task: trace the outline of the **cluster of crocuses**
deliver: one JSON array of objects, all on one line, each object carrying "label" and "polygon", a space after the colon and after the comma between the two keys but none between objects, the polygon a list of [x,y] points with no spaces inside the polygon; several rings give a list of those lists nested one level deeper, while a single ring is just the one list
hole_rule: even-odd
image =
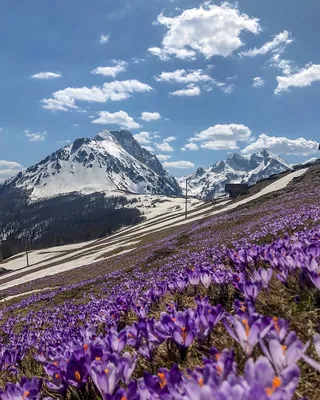
[{"label": "cluster of crocuses", "polygon": [[[252,222],[246,224],[247,240],[235,239],[232,249],[216,244],[207,245],[208,237],[204,237],[202,249],[196,252],[187,251],[173,256],[158,269],[149,271],[138,268],[131,272],[117,271],[100,278],[69,286],[47,294],[35,295],[2,311],[2,317],[8,311],[29,305],[39,300],[50,300],[57,294],[90,283],[105,281],[100,298],[87,293],[84,303],[79,305],[70,300],[54,309],[31,312],[25,316],[8,318],[1,328],[3,334],[0,345],[0,369],[9,377],[21,376],[24,372],[23,365],[24,359],[32,354],[37,362],[43,366],[42,377],[24,378],[18,383],[8,383],[0,394],[3,399],[73,398],[132,399],[219,399],[268,399],[279,400],[292,399],[299,381],[298,361],[302,359],[314,368],[320,369],[320,362],[306,354],[308,347],[313,345],[320,358],[320,338],[316,334],[312,343],[304,343],[290,330],[288,321],[274,317],[260,315],[254,306],[262,291],[267,291],[272,279],[278,279],[286,285],[290,276],[298,274],[302,285],[319,290],[320,262],[320,227],[298,230],[295,234],[262,246],[249,243],[268,233],[275,234],[288,226],[292,229],[311,219],[320,221],[320,208],[302,206],[292,215],[284,212],[279,221],[264,225],[261,232],[252,232]],[[230,349],[210,348],[218,323],[230,340]],[[224,309],[224,296],[230,295],[230,287],[234,288],[243,301],[235,300],[232,314]],[[244,369],[236,366],[232,346],[240,348],[247,360]],[[204,354],[202,365],[188,369],[188,364],[193,351]],[[172,367],[154,370],[155,356],[163,358],[163,364]],[[143,365],[147,365],[154,372],[138,375]],[[183,307],[182,298],[193,299],[193,306]],[[24,326],[21,333],[15,335],[14,328],[17,323]],[[195,228],[192,234],[197,238],[204,226]],[[154,317],[153,309],[159,310],[158,317]],[[219,221],[227,220],[228,216],[221,216]],[[165,302],[168,297],[176,301]]]}]

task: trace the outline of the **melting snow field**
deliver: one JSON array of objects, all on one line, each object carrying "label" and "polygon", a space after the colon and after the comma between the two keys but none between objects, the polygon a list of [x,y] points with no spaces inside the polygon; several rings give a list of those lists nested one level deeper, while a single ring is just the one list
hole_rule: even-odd
[{"label": "melting snow field", "polygon": [[[144,236],[170,228],[180,226],[234,209],[238,206],[252,201],[267,194],[284,188],[296,177],[303,175],[308,170],[305,168],[291,173],[264,188],[260,192],[240,201],[231,204],[227,201],[214,205],[204,207],[204,203],[190,198],[188,206],[190,213],[188,218],[184,219],[184,198],[170,198],[163,196],[158,197],[134,195],[135,199],[141,197],[140,204],[149,205],[147,216],[147,220],[138,225],[124,229],[113,235],[106,238],[88,242],[30,252],[30,266],[26,269],[26,258],[24,253],[16,255],[0,264],[5,269],[12,271],[0,277],[0,290],[11,287],[46,276],[60,273],[98,261],[104,260],[117,255],[132,251],[140,243]],[[12,278],[9,282],[1,284],[2,281]],[[15,276],[24,273],[23,277],[15,278]]]}]

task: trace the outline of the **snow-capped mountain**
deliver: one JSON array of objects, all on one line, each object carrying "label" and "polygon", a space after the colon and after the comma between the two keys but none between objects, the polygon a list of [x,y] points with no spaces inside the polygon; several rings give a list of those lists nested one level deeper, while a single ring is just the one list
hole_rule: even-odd
[{"label": "snow-capped mountain", "polygon": [[85,138],[76,140],[71,144],[60,149],[37,164],[23,171],[0,186],[0,194],[12,189],[19,189],[26,190],[32,199],[55,197],[65,193],[78,192],[86,194],[102,191],[106,191],[111,193],[127,192],[143,194],[181,195],[181,190],[176,180],[165,171],[156,156],[143,149],[129,131],[119,131],[111,132],[104,130],[92,139]]},{"label": "snow-capped mountain", "polygon": [[195,174],[186,177],[176,178],[183,191],[185,191],[186,180],[188,177],[188,194],[204,198],[210,198],[217,197],[225,193],[225,183],[247,183],[251,185],[262,179],[268,178],[272,175],[292,169],[292,166],[281,158],[273,154],[269,150],[265,150],[255,153],[249,156],[245,156],[235,153],[229,156],[226,161],[218,161],[212,166],[206,169],[202,168],[198,168]]}]

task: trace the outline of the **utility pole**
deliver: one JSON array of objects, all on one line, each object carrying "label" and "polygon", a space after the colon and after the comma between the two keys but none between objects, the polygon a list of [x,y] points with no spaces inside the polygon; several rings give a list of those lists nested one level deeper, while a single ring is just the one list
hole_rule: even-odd
[{"label": "utility pole", "polygon": [[28,246],[29,248],[28,244],[28,240],[27,238],[26,245],[26,255],[27,267],[29,267],[29,254],[28,253],[29,249]]},{"label": "utility pole", "polygon": [[185,217],[187,220],[187,209],[188,193],[188,178],[186,178],[186,185],[185,200]]},{"label": "utility pole", "polygon": [[29,267],[29,253],[31,249],[30,239],[28,236],[26,239],[26,257],[27,267]]}]

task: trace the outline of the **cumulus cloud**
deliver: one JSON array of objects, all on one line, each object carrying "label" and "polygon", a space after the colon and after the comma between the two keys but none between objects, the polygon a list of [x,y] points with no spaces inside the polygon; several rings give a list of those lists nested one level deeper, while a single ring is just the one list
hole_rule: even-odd
[{"label": "cumulus cloud", "polygon": [[4,182],[6,180],[17,174],[25,168],[20,164],[21,163],[11,161],[1,160],[0,161],[0,184]]},{"label": "cumulus cloud", "polygon": [[120,101],[129,98],[134,93],[148,92],[153,90],[150,86],[137,80],[127,80],[125,81],[116,81],[105,83],[101,86],[83,87],[70,87],[54,92],[51,98],[42,100],[42,108],[54,111],[67,111],[70,109],[78,109],[76,101],[94,102],[99,103],[104,103],[109,100],[114,101]]},{"label": "cumulus cloud", "polygon": [[160,143],[156,143],[156,145],[157,149],[163,152],[172,152],[174,151],[173,147],[170,146],[168,142],[163,141],[163,142],[159,144]]},{"label": "cumulus cloud", "polygon": [[247,51],[240,52],[240,56],[245,56],[254,57],[260,55],[264,55],[275,50],[285,46],[293,42],[293,40],[291,37],[290,33],[288,31],[284,31],[280,33],[276,35],[275,35],[271,41],[265,43],[262,47],[258,48],[251,49]]},{"label": "cumulus cloud", "polygon": [[173,157],[171,155],[157,154],[156,153],[156,157],[161,161],[166,161],[171,158]]},{"label": "cumulus cloud", "polygon": [[133,135],[134,139],[138,141],[139,144],[147,144],[151,143],[152,138],[152,134],[151,136],[150,132],[142,131],[140,133]]},{"label": "cumulus cloud", "polygon": [[313,82],[320,81],[320,64],[308,64],[297,73],[285,76],[279,76],[275,79],[277,79],[278,85],[274,92],[277,94],[281,93],[283,91],[288,91],[290,87],[305,87],[310,86]]},{"label": "cumulus cloud", "polygon": [[173,92],[168,93],[173,96],[177,96],[181,97],[186,96],[190,97],[193,96],[199,96],[201,92],[200,87],[193,84],[189,84],[185,89],[181,89]]},{"label": "cumulus cloud", "polygon": [[261,77],[255,77],[254,79],[253,77],[253,82],[252,86],[255,88],[258,88],[264,86],[265,82]]},{"label": "cumulus cloud", "polygon": [[240,152],[244,154],[249,154],[266,149],[270,150],[273,154],[289,154],[294,155],[307,156],[311,154],[317,153],[318,149],[318,143],[312,140],[308,140],[302,137],[295,139],[289,139],[285,137],[275,137],[269,136],[265,134],[261,134],[255,142],[251,143]]},{"label": "cumulus cloud", "polygon": [[109,34],[105,35],[106,34],[101,34],[100,36],[99,43],[103,45],[104,44],[106,44],[109,40],[110,36]]},{"label": "cumulus cloud", "polygon": [[164,139],[163,138],[163,142],[171,142],[176,140],[176,137],[174,136],[170,136],[168,137]]},{"label": "cumulus cloud", "polygon": [[112,60],[113,65],[115,66],[108,66],[102,67],[100,66],[95,69],[91,71],[92,74],[105,76],[109,76],[115,78],[119,73],[124,72],[125,72],[128,66],[128,63],[124,61],[118,60]]},{"label": "cumulus cloud", "polygon": [[157,112],[142,112],[141,115],[141,119],[148,122],[150,121],[157,120],[161,119],[161,115]]},{"label": "cumulus cloud", "polygon": [[39,132],[33,133],[29,131],[31,130],[27,129],[24,132],[26,137],[27,137],[30,142],[40,141],[44,141],[46,138],[47,133],[46,131],[42,132]]},{"label": "cumulus cloud", "polygon": [[[247,126],[240,124],[217,124],[207,129],[195,134],[192,138],[189,139],[190,144],[192,143],[199,142],[199,146],[203,148],[215,150],[234,150],[238,148],[237,142],[240,141],[246,142],[250,140],[251,136],[251,130]],[[190,146],[186,145],[185,147],[190,149]],[[192,150],[196,148],[191,149]]]},{"label": "cumulus cloud", "polygon": [[274,54],[269,62],[270,66],[273,67],[280,69],[283,73],[285,75],[290,75],[294,67],[293,68],[293,63],[292,61],[281,58],[281,54],[279,53],[275,53],[277,54]]},{"label": "cumulus cloud", "polygon": [[163,72],[158,76],[155,77],[156,80],[160,82],[177,83],[182,83],[186,84],[199,82],[203,82],[212,81],[212,78],[208,75],[204,73],[202,69],[195,70],[191,70],[179,69],[178,70],[171,72]]},{"label": "cumulus cloud", "polygon": [[31,76],[32,79],[45,80],[56,79],[62,77],[62,74],[59,72],[40,72]]},{"label": "cumulus cloud", "polygon": [[158,82],[165,83],[187,84],[187,88],[170,93],[179,96],[187,96],[185,95],[194,96],[200,94],[200,89],[194,84],[203,84],[203,89],[206,91],[211,91],[214,85],[226,93],[231,93],[235,85],[220,82],[207,74],[201,69],[191,70],[179,69],[171,72],[163,72],[158,76],[154,77]]},{"label": "cumulus cloud", "polygon": [[146,149],[146,150],[150,152],[154,152],[154,148],[150,146],[146,145],[141,146]]},{"label": "cumulus cloud", "polygon": [[92,123],[96,124],[111,125],[119,125],[121,128],[126,129],[136,129],[140,127],[140,125],[131,117],[125,112],[121,110],[120,111],[113,113],[108,112],[106,111],[102,111],[98,113],[100,117],[92,121]]},{"label": "cumulus cloud", "polygon": [[195,59],[198,53],[204,55],[207,59],[217,55],[227,57],[243,45],[240,35],[244,30],[258,35],[260,28],[258,20],[240,12],[237,8],[227,3],[222,3],[220,6],[206,3],[198,8],[188,9],[175,17],[166,17],[162,12],[157,19],[157,23],[166,27],[167,31],[162,40],[162,47],[153,47],[147,50],[152,54],[159,57],[163,60],[167,60],[172,56],[182,59]]},{"label": "cumulus cloud", "polygon": [[183,148],[180,149],[183,151],[187,150],[186,149],[194,151],[194,150],[198,150],[199,148],[199,147],[196,143],[190,142],[191,143],[187,143]]},{"label": "cumulus cloud", "polygon": [[195,166],[192,162],[188,161],[175,161],[167,162],[167,161],[163,163],[163,165],[165,168],[169,168],[184,169],[194,168]]}]

